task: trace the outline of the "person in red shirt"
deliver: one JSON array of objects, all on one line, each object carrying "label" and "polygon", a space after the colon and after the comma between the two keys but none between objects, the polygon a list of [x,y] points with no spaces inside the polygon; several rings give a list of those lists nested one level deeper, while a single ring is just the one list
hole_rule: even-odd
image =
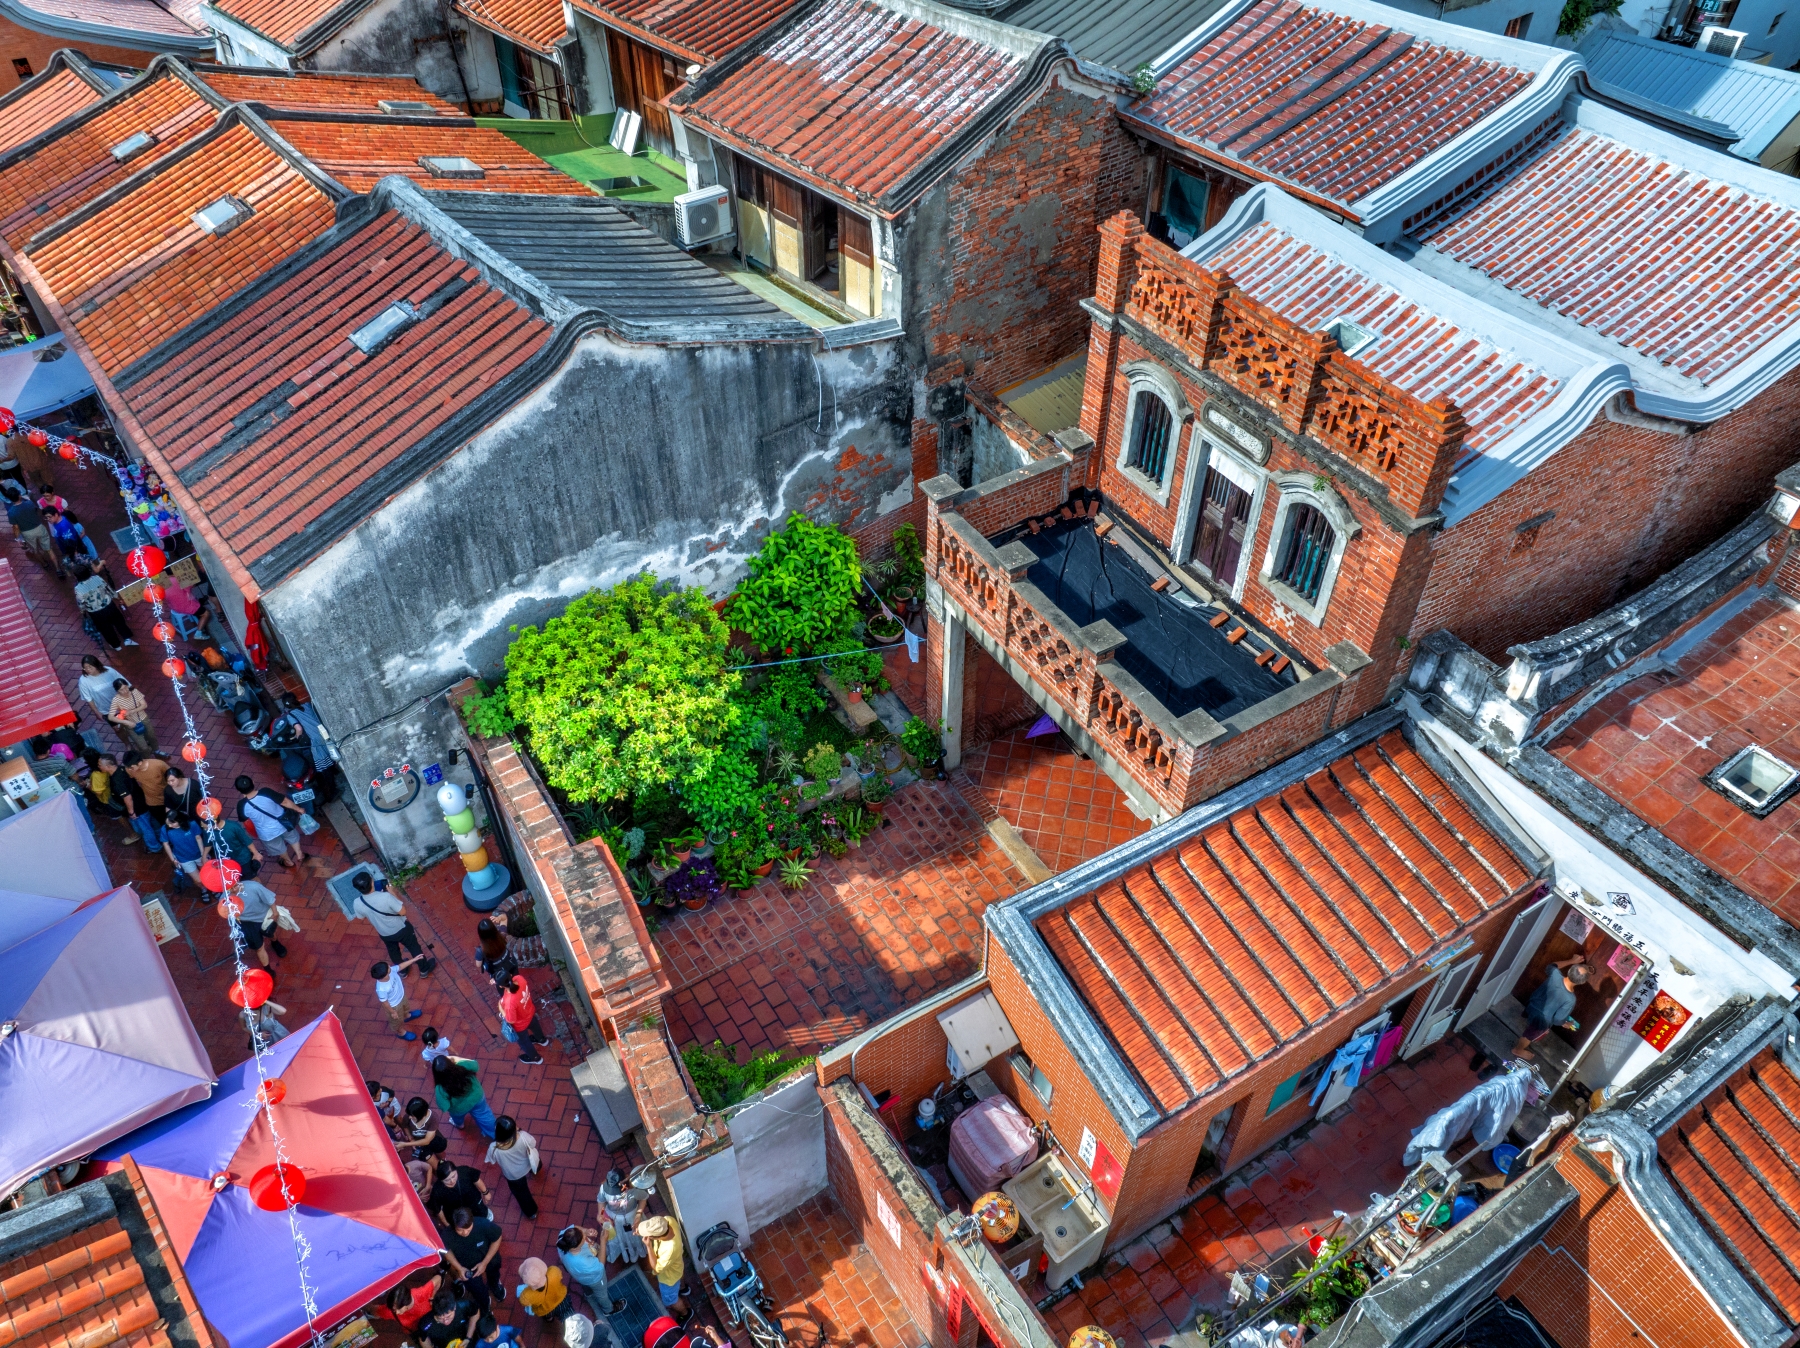
[{"label": "person in red shirt", "polygon": [[544,1060],[537,1049],[551,1041],[542,1032],[528,984],[522,976],[514,975],[501,984],[502,992],[498,1007],[506,1037],[521,1047],[521,1062],[532,1065],[541,1064]]},{"label": "person in red shirt", "polygon": [[396,1287],[389,1295],[389,1311],[405,1330],[411,1333],[429,1316],[435,1295],[445,1284],[444,1274],[440,1271],[412,1288]]}]

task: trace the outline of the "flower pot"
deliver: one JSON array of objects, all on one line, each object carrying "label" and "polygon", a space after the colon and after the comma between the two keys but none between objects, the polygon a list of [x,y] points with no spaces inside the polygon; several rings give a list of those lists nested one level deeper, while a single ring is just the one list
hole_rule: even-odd
[{"label": "flower pot", "polygon": [[692,847],[681,850],[673,851],[671,854],[678,866],[684,864],[690,859],[693,854]]},{"label": "flower pot", "polygon": [[848,701],[852,703],[859,703],[863,701],[863,694],[861,690],[856,688],[851,688],[847,693]]},{"label": "flower pot", "polygon": [[845,841],[847,846],[852,849],[860,849],[863,844],[863,838],[860,837],[856,838],[846,838]]},{"label": "flower pot", "polygon": [[802,847],[796,847],[785,853],[786,859],[796,859],[800,857],[804,848]]},{"label": "flower pot", "polygon": [[760,877],[766,877],[773,871],[775,864],[773,859],[764,862],[754,870],[754,875]]},{"label": "flower pot", "polygon": [[694,848],[691,853],[692,858],[699,860],[704,860],[713,856],[715,852],[714,844],[709,841]]},{"label": "flower pot", "polygon": [[698,911],[703,909],[707,904],[708,900],[703,897],[701,898],[690,898],[682,900],[682,906],[690,911]]}]

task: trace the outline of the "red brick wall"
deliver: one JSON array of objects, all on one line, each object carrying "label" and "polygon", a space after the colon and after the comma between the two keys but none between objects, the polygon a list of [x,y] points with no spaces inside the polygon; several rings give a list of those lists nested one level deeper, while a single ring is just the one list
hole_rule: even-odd
[{"label": "red brick wall", "polygon": [[[1601,415],[1579,436],[1498,498],[1440,535],[1433,550],[1431,575],[1410,630],[1416,636],[1445,627],[1489,658],[1504,660],[1507,647],[1572,625],[1627,597],[1712,541],[1769,498],[1774,474],[1795,460],[1793,428],[1800,415],[1800,372],[1791,373],[1744,408],[1686,437],[1611,422]],[[1556,518],[1524,536],[1517,525],[1553,509]]]},{"label": "red brick wall", "polygon": [[1580,1154],[1570,1145],[1554,1161],[1560,1174],[1575,1187],[1578,1197],[1498,1289],[1501,1298],[1516,1297],[1557,1343],[1584,1348],[1643,1348],[1646,1343],[1673,1345],[1727,1344],[1739,1341],[1727,1323],[1717,1314],[1685,1265],[1671,1254],[1654,1228],[1643,1217],[1622,1184],[1608,1184],[1593,1167],[1610,1170],[1610,1157],[1596,1153]]},{"label": "red brick wall", "polygon": [[1036,720],[1042,713],[1037,703],[979,644],[973,635],[965,635],[965,675],[962,719],[958,726],[962,732],[961,744],[965,753],[975,745],[989,741]]},{"label": "red brick wall", "polygon": [[95,61],[144,68],[156,57],[156,52],[102,45],[89,41],[75,41],[34,32],[6,19],[0,19],[0,94],[12,91],[31,76],[20,77],[12,63],[19,58],[27,59],[32,74],[42,74],[56,50],[66,48],[75,50]]},{"label": "red brick wall", "polygon": [[[937,1012],[948,1008],[940,1005],[927,1012],[905,1016],[854,1051],[855,1079],[877,1099],[891,1091],[892,1109],[884,1109],[882,1117],[891,1121],[890,1130],[904,1139],[911,1131],[917,1104],[948,1079],[947,1039],[937,1021]],[[851,1055],[846,1052],[820,1064],[821,1084],[826,1085],[850,1074]],[[985,984],[969,989],[970,997],[981,991]]]},{"label": "red brick wall", "polygon": [[1083,346],[1089,324],[1079,302],[1092,293],[1100,223],[1118,210],[1141,208],[1144,189],[1141,152],[1116,121],[1111,100],[1097,88],[1083,89],[1071,66],[1060,69],[1035,101],[998,132],[984,153],[957,176],[949,191],[947,257],[925,260],[947,273],[948,285],[927,287],[925,277],[916,278],[912,293],[930,298],[907,326],[931,334],[929,353],[934,360],[960,355],[970,376],[998,391],[1052,366]]}]

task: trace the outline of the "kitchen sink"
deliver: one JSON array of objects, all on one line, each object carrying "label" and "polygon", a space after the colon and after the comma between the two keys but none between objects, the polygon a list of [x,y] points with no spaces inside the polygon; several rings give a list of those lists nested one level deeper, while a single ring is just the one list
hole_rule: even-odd
[{"label": "kitchen sink", "polygon": [[1072,1173],[1054,1151],[1042,1157],[1001,1187],[1018,1207],[1022,1221],[1031,1232],[1042,1236],[1047,1259],[1046,1284],[1051,1291],[1060,1287],[1069,1277],[1097,1259],[1111,1221],[1084,1178]]}]

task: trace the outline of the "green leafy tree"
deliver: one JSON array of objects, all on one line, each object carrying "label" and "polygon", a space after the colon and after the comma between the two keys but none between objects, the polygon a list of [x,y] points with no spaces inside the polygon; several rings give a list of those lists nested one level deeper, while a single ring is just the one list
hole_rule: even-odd
[{"label": "green leafy tree", "polygon": [[664,587],[647,575],[606,590],[581,595],[556,619],[520,630],[507,656],[506,690],[511,711],[530,733],[531,746],[549,781],[575,801],[610,799],[660,785],[685,785],[710,774],[739,719],[734,699],[741,677],[727,660],[728,631],[701,590]]},{"label": "green leafy tree", "polygon": [[771,534],[749,564],[749,575],[741,582],[731,609],[732,620],[764,649],[801,655],[845,635],[857,619],[856,605],[863,579],[854,541],[835,526],[821,526],[796,513],[782,530]]}]

